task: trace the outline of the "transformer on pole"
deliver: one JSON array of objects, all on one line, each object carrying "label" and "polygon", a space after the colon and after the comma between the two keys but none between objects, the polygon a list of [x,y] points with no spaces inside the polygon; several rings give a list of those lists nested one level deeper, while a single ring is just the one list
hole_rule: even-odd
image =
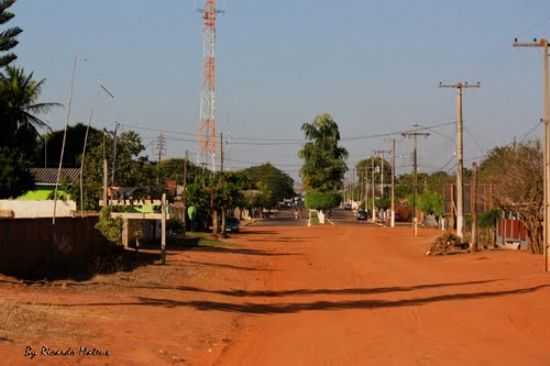
[{"label": "transformer on pole", "polygon": [[199,141],[201,156],[201,163],[206,164],[211,163],[211,169],[215,171],[217,142],[216,129],[215,103],[216,85],[216,61],[215,56],[216,34],[216,25],[217,15],[223,12],[216,8],[216,0],[205,0],[204,8],[197,10],[201,13],[203,21],[203,56],[201,97],[200,106],[200,118]]}]

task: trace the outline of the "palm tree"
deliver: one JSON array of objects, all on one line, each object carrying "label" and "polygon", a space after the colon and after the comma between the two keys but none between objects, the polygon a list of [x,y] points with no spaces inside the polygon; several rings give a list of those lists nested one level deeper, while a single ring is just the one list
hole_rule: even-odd
[{"label": "palm tree", "polygon": [[38,116],[49,111],[53,107],[62,106],[58,103],[38,102],[45,79],[37,81],[33,79],[33,73],[26,74],[23,68],[8,66],[5,70],[5,74],[0,75],[0,114],[2,122],[6,124],[3,129],[4,131],[0,136],[0,146],[17,146],[25,152],[32,154],[36,146],[36,141],[39,135],[38,128],[44,128],[49,129],[48,124]]}]

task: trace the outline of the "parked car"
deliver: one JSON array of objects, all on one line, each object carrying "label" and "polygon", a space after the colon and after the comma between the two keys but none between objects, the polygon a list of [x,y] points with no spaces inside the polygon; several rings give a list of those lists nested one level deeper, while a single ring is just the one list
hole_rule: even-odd
[{"label": "parked car", "polygon": [[234,233],[239,232],[240,228],[240,221],[236,218],[231,217],[226,219],[226,232],[229,232]]},{"label": "parked car", "polygon": [[356,216],[357,220],[362,221],[364,221],[368,219],[368,213],[364,210],[359,210]]}]

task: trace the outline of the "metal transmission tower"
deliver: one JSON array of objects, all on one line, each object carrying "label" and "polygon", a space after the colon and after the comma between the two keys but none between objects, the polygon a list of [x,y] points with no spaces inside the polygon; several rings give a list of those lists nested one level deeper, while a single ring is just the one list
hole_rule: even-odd
[{"label": "metal transmission tower", "polygon": [[550,236],[550,78],[549,53],[550,43],[546,38],[538,39],[534,39],[533,42],[525,43],[520,43],[516,37],[513,47],[531,47],[542,48],[543,63],[544,113],[543,121],[544,123],[544,169],[543,173],[544,187],[544,218],[543,241],[544,267],[545,272],[549,272],[549,261],[548,256]]},{"label": "metal transmission tower", "polygon": [[464,216],[463,212],[464,204],[464,195],[463,191],[464,187],[463,183],[464,163],[463,140],[463,99],[464,89],[471,88],[480,88],[480,82],[473,84],[466,82],[461,82],[454,84],[444,84],[440,81],[439,88],[452,88],[457,90],[456,105],[456,112],[457,116],[456,127],[456,146],[457,168],[457,205],[456,203],[457,214],[456,233],[459,238],[463,239]]},{"label": "metal transmission tower", "polygon": [[155,147],[156,151],[158,155],[157,170],[157,184],[161,185],[160,184],[160,169],[162,160],[167,154],[167,141],[165,136],[162,132],[158,137],[157,139],[157,143]]},{"label": "metal transmission tower", "polygon": [[201,97],[200,106],[200,119],[199,140],[202,163],[207,164],[209,158],[211,164],[212,170],[215,170],[216,162],[216,150],[217,146],[215,106],[216,80],[216,61],[215,56],[216,34],[216,24],[217,14],[224,13],[216,8],[216,0],[205,0],[204,8],[197,10],[201,13],[203,20],[203,56],[202,79]]}]

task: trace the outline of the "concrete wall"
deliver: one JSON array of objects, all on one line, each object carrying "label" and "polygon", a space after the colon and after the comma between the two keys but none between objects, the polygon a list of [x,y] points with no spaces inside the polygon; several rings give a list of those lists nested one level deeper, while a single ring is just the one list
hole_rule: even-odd
[{"label": "concrete wall", "polygon": [[[50,218],[53,216],[54,200],[40,201],[30,201],[8,200],[0,200],[0,210],[5,211],[13,211],[16,218]],[[65,201],[57,200],[56,217],[73,217],[72,212],[76,210],[76,201]]]},{"label": "concrete wall", "polygon": [[50,218],[34,219],[10,219],[0,220],[0,273],[19,276],[25,278],[42,278],[59,275],[63,276],[72,273],[87,273],[95,258],[110,246],[108,242],[95,227],[98,217],[79,217],[77,218],[59,218],[53,226]]}]

